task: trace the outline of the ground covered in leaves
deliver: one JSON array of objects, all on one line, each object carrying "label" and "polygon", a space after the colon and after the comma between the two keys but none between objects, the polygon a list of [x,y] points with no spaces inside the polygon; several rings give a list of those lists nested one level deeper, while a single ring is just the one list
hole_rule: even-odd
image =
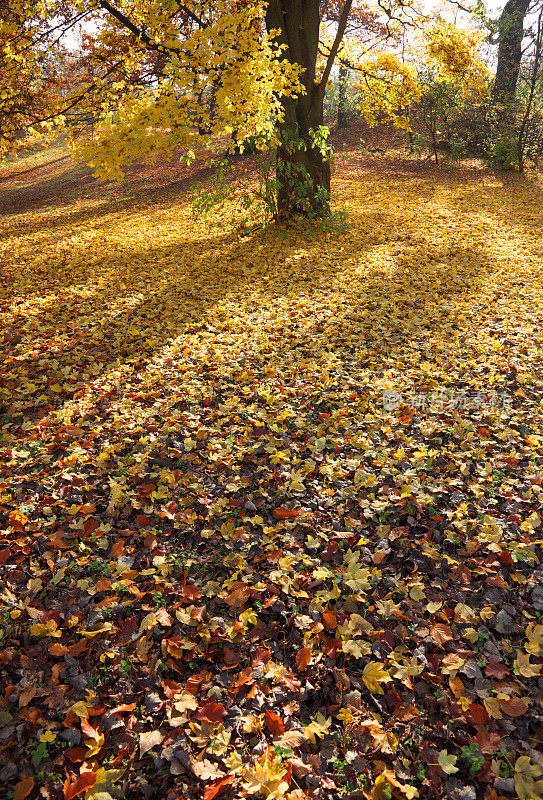
[{"label": "ground covered in leaves", "polygon": [[350,230],[300,235],[298,231],[232,232],[192,221],[185,170],[161,165],[133,170],[122,185],[102,187],[58,152],[50,162],[5,166],[0,174],[2,208],[0,570],[0,783],[6,798],[173,800],[256,798],[451,798],[457,800],[543,797],[542,714],[543,576],[542,552],[543,376],[543,205],[536,185],[503,181],[472,164],[441,170],[407,159],[370,156],[348,146],[340,153],[334,189],[338,203],[350,212]]}]

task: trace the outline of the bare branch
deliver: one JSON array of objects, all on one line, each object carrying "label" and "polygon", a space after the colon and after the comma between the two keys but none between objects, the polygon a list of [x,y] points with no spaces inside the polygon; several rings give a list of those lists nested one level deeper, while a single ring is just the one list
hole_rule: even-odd
[{"label": "bare branch", "polygon": [[346,0],[339,20],[337,33],[329,55],[327,61],[322,78],[319,84],[321,88],[325,87],[330,75],[333,64],[339,50],[347,25],[348,19],[351,9],[353,0]]}]

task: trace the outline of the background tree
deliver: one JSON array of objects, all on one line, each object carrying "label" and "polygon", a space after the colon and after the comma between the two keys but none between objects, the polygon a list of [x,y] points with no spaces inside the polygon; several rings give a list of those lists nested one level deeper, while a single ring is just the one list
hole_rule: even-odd
[{"label": "background tree", "polygon": [[67,88],[69,55],[60,40],[74,22],[64,19],[60,12],[55,19],[42,19],[31,6],[22,4],[12,6],[6,4],[0,11],[0,151],[17,147],[23,143],[25,131],[38,125],[51,114],[56,101]]},{"label": "background tree", "polygon": [[504,106],[509,106],[514,100],[520,68],[522,55],[522,43],[524,36],[524,22],[531,0],[507,0],[500,17],[498,24],[498,56],[496,74],[493,90],[493,96],[496,102]]},{"label": "background tree", "polygon": [[536,18],[535,23],[529,32],[530,46],[525,66],[521,73],[521,86],[519,94],[524,105],[518,135],[518,166],[520,173],[524,172],[526,157],[536,166],[543,152],[543,52],[543,4]]}]

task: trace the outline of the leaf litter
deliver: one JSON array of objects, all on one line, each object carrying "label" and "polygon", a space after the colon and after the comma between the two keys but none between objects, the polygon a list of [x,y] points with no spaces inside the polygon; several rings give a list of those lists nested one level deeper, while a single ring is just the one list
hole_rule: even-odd
[{"label": "leaf litter", "polygon": [[110,188],[83,187],[77,199],[46,201],[4,217],[2,328],[0,535],[1,603],[0,780],[11,798],[238,798],[457,798],[543,798],[542,715],[543,682],[542,448],[542,205],[536,188],[461,168],[439,175],[407,160],[369,162],[350,149],[340,156],[335,192],[351,217],[348,231],[301,236],[298,231],[234,233],[193,222],[186,198],[167,191],[139,191],[121,198]]}]

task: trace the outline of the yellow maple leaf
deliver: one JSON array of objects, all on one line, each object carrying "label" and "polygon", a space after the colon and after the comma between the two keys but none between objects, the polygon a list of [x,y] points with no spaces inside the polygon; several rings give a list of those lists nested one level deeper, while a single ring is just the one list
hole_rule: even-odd
[{"label": "yellow maple leaf", "polygon": [[304,729],[304,736],[312,742],[316,742],[316,736],[323,739],[327,734],[332,722],[331,718],[326,718],[322,713],[318,712],[316,716]]},{"label": "yellow maple leaf", "polygon": [[336,714],[337,718],[341,720],[344,725],[347,725],[353,722],[354,716],[351,709],[347,707],[343,708]]},{"label": "yellow maple leaf", "polygon": [[53,620],[49,620],[44,623],[35,623],[30,628],[30,636],[42,637],[47,636],[54,638],[61,638],[61,631],[59,631],[57,622]]},{"label": "yellow maple leaf", "polygon": [[543,775],[543,767],[532,763],[528,756],[521,756],[516,760],[514,768],[514,777],[515,789],[520,800],[542,800],[543,796],[543,780],[539,780]]},{"label": "yellow maple leaf", "polygon": [[392,680],[390,674],[387,670],[383,669],[383,665],[379,662],[372,661],[365,665],[362,676],[364,682],[369,691],[376,694],[385,694],[380,684],[391,681]]},{"label": "yellow maple leaf", "polygon": [[376,778],[372,794],[372,800],[389,800],[391,792],[391,787],[400,791],[408,800],[412,800],[419,796],[418,790],[414,787],[408,784],[404,784],[399,781],[393,771],[386,769]]},{"label": "yellow maple leaf", "polygon": [[446,749],[444,749],[439,752],[438,757],[438,764],[441,768],[445,774],[449,775],[458,772],[459,770],[455,765],[457,761],[457,756],[452,755],[447,753]]},{"label": "yellow maple leaf", "polygon": [[289,787],[288,783],[284,779],[287,773],[287,768],[279,759],[271,758],[265,758],[262,762],[258,761],[254,764],[242,770],[243,777],[242,786],[248,794],[262,794],[268,800],[279,800],[283,798]]},{"label": "yellow maple leaf", "polygon": [[541,673],[541,664],[534,664],[530,663],[530,658],[529,654],[519,652],[514,662],[514,670],[515,674],[528,678],[538,677]]}]

